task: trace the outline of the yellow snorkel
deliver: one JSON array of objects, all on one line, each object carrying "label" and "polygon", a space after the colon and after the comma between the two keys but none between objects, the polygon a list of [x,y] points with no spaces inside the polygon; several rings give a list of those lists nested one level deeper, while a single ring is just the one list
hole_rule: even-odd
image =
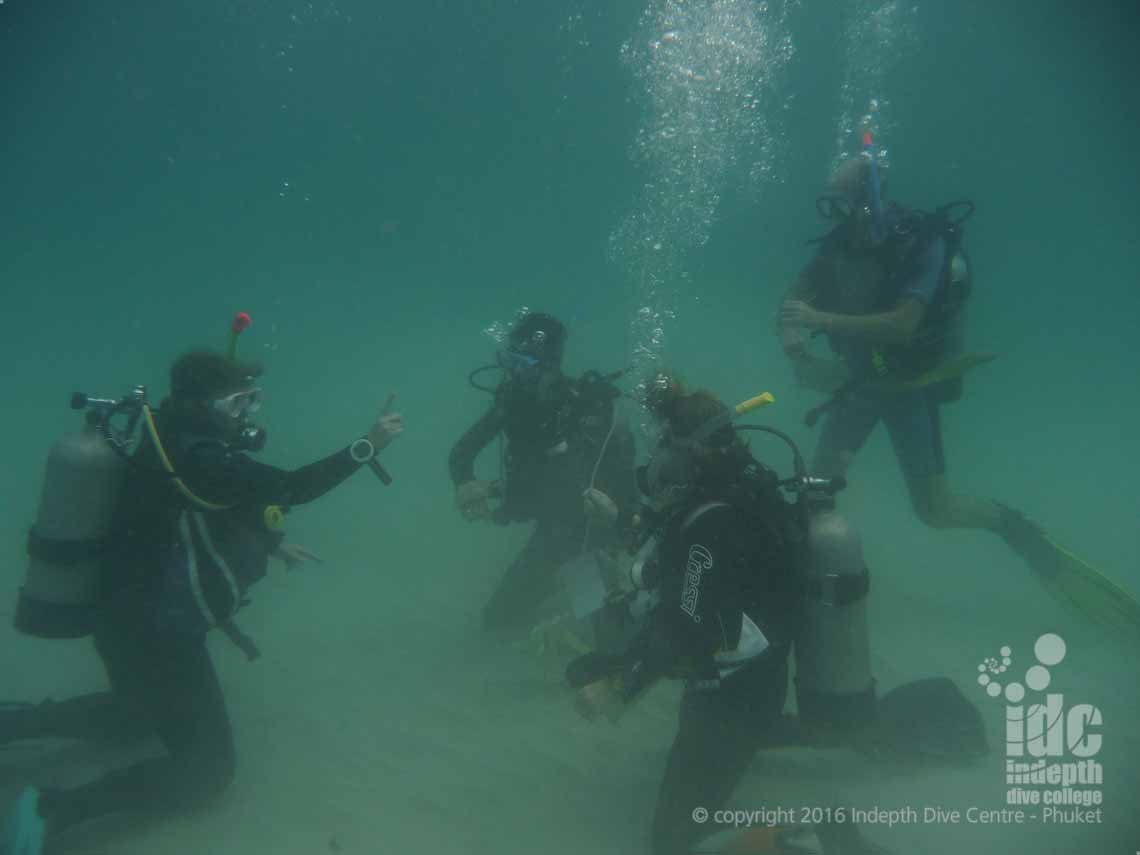
[{"label": "yellow snorkel", "polygon": [[768,392],[764,392],[739,403],[732,408],[715,416],[696,429],[692,434],[685,438],[687,442],[698,443],[702,442],[714,433],[739,418],[759,408],[775,403],[774,396]]}]

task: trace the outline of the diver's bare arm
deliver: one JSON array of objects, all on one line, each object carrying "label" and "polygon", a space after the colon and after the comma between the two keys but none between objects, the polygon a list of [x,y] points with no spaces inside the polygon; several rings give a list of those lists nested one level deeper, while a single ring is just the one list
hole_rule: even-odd
[{"label": "diver's bare arm", "polygon": [[[822,260],[816,257],[800,273],[784,295],[780,305],[790,300],[797,300],[811,305],[816,296],[818,279],[822,274]],[[776,312],[776,332],[786,356],[794,360],[801,359],[807,355],[801,331],[785,323],[782,312]]]},{"label": "diver's bare arm", "polygon": [[912,298],[905,298],[893,309],[887,312],[867,315],[854,315],[820,312],[813,312],[810,327],[826,332],[880,342],[905,342],[913,335],[925,313],[925,305]]}]

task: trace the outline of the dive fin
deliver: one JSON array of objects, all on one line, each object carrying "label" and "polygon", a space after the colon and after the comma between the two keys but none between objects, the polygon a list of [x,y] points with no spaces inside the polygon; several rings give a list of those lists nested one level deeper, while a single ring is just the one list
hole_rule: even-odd
[{"label": "dive fin", "polygon": [[1028,563],[1052,597],[1068,610],[1083,617],[1119,640],[1140,638],[1140,604],[1133,595],[1088,562],[1052,538],[1040,527],[1030,521],[1021,513],[1003,505],[1003,525],[1001,533],[1006,542]]},{"label": "dive fin", "polygon": [[4,825],[3,836],[0,840],[0,855],[41,855],[44,843],[45,825],[38,812],[39,793],[35,788],[29,787],[23,790],[14,803]]},{"label": "dive fin", "polygon": [[881,855],[886,851],[867,842],[854,822],[836,822],[811,825],[777,826],[759,826],[745,829],[719,832],[699,842],[692,851],[694,855]]},{"label": "dive fin", "polygon": [[1054,597],[1062,600],[1063,604],[1080,613],[1117,638],[1140,638],[1140,603],[1124,589],[1092,565],[1046,535],[1045,540],[1054,551],[1062,568],[1051,578],[1042,581]]},{"label": "dive fin", "polygon": [[789,827],[779,826],[760,826],[739,830],[733,830],[716,833],[698,843],[692,850],[693,855],[828,855],[832,850],[825,850],[819,838],[810,825]]},{"label": "dive fin", "polygon": [[900,383],[900,387],[906,390],[913,390],[920,389],[943,382],[960,378],[975,367],[992,361],[997,358],[997,354],[988,352],[976,353],[970,353],[962,354],[938,365],[916,378]]},{"label": "dive fin", "polygon": [[939,677],[918,680],[896,687],[879,698],[876,707],[876,720],[860,744],[878,755],[894,758],[928,760],[948,762],[967,761],[987,754],[989,750],[983,719],[979,711],[949,678]]},{"label": "dive fin", "polygon": [[567,655],[583,655],[592,651],[589,645],[583,641],[572,627],[573,621],[567,616],[563,615],[544,620],[533,626],[527,637],[511,644],[515,649],[528,653],[538,658],[561,658]]}]

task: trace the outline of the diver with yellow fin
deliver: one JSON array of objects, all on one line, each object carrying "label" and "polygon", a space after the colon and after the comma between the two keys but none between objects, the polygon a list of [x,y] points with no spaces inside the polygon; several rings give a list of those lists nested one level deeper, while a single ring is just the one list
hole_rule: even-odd
[{"label": "diver with yellow fin", "polygon": [[[664,677],[684,679],[678,731],[670,751],[652,825],[653,855],[722,851],[864,853],[872,851],[851,823],[751,836],[785,848],[754,849],[704,840],[709,828],[693,817],[697,807],[713,813],[723,807],[759,750],[792,745],[840,746],[958,761],[986,752],[984,729],[978,712],[949,679],[920,680],[877,697],[871,669],[866,603],[870,580],[857,533],[835,509],[834,495],[844,480],[811,477],[792,439],[771,427],[733,424],[738,417],[773,399],[760,394],[731,409],[705,390],[690,392],[664,375],[654,384],[649,403],[663,422],[662,436],[649,462],[637,471],[646,502],[625,533],[634,557],[628,569],[631,595],[600,606],[614,619],[632,624],[631,640],[621,652],[595,651],[573,660],[565,672],[582,716],[615,720],[653,684]],[[763,430],[785,440],[793,450],[796,474],[784,480],[753,457],[741,431]],[[785,715],[790,652],[795,649],[797,715]],[[822,848],[787,849],[793,841],[821,843]],[[936,744],[937,732],[944,727],[954,743]]]},{"label": "diver with yellow fin", "polygon": [[280,509],[315,501],[367,464],[403,432],[403,417],[386,409],[361,437],[322,459],[289,471],[253,459],[265,444],[265,431],[251,420],[261,401],[260,366],[236,359],[233,346],[240,331],[235,326],[229,354],[200,350],[176,358],[170,370],[170,395],[153,411],[141,386],[119,400],[74,395],[71,406],[85,413],[85,429],[56,443],[49,456],[38,517],[28,539],[29,565],[16,613],[17,630],[41,638],[92,638],[109,680],[110,690],[42,704],[0,706],[0,744],[48,738],[116,743],[157,736],[165,752],[75,787],[26,788],[0,823],[0,855],[38,855],[53,836],[110,814],[164,815],[194,809],[227,788],[235,773],[234,739],[223,694],[206,641],[208,630],[228,627],[230,637],[252,656],[252,644],[232,625],[232,616],[247,603],[246,590],[264,574],[269,556],[276,554],[288,563],[312,555],[301,549],[281,554]]},{"label": "diver with yellow fin", "polygon": [[[964,374],[994,359],[994,354],[963,352],[965,310],[973,288],[973,271],[963,245],[963,225],[975,210],[971,202],[953,202],[927,214],[885,202],[887,165],[867,128],[862,153],[843,161],[830,179],[831,194],[817,201],[820,213],[838,222],[791,288],[779,311],[778,335],[801,383],[830,396],[804,419],[810,427],[822,416],[824,422],[811,469],[819,475],[843,475],[880,421],[886,428],[916,515],[931,528],[980,528],[997,534],[1026,561],[1054,597],[1111,633],[1134,637],[1140,633],[1140,605],[1133,596],[1065,548],[1019,512],[997,502],[952,492],[947,482],[940,408],[962,397]],[[804,332],[825,336],[837,359],[815,356]]]}]

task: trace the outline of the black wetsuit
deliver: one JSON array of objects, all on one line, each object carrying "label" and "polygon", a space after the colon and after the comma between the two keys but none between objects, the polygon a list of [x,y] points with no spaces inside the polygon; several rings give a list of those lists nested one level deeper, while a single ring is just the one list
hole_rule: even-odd
[{"label": "black wetsuit", "polygon": [[794,548],[789,512],[773,486],[755,490],[756,485],[699,491],[674,512],[662,527],[653,567],[646,572],[658,597],[645,629],[618,664],[623,692],[629,700],[661,676],[683,677],[687,682],[679,714],[679,729],[670,752],[653,820],[652,849],[655,855],[686,853],[710,828],[692,821],[694,808],[703,807],[711,813],[724,806],[782,711],[786,700],[787,658],[798,615]]},{"label": "black wetsuit", "polygon": [[[113,556],[106,562],[94,641],[109,678],[111,691],[35,706],[4,722],[4,740],[55,737],[110,741],[134,740],[157,734],[168,754],[125,768],[77,789],[43,791],[39,807],[53,832],[99,816],[125,811],[166,812],[191,808],[223,790],[233,778],[236,752],[223,696],[205,641],[207,627],[184,621],[177,599],[179,569],[188,551],[184,523],[191,506],[158,471],[152,446],[143,445],[134,459],[149,472],[135,471],[127,482],[116,511]],[[263,572],[270,552],[281,536],[259,526],[265,505],[297,505],[316,499],[360,468],[345,449],[291,473],[260,463],[216,443],[179,442],[176,432],[165,430],[164,441],[183,480],[198,496],[233,508],[209,514],[208,525],[217,547],[227,534],[244,533],[239,553],[229,552],[229,564],[242,591]],[[211,582],[212,567],[202,554],[198,582],[206,609],[219,622],[228,619],[226,598],[209,596],[232,583]],[[227,604],[231,614],[239,602]]]},{"label": "black wetsuit", "polygon": [[[496,523],[533,521],[537,524],[525,547],[513,561],[483,611],[484,627],[491,628],[522,624],[533,617],[534,609],[556,589],[557,569],[581,550],[586,536],[582,494],[590,484],[591,475],[606,443],[594,486],[614,499],[620,508],[631,507],[636,495],[633,436],[625,425],[613,425],[616,388],[594,373],[577,380],[561,377],[539,397],[534,392],[509,382],[498,386],[491,408],[458,441],[449,455],[449,471],[455,486],[475,480],[475,457],[501,433],[506,439],[503,503],[494,513]],[[592,528],[590,546],[597,547],[609,536],[599,525]]]}]

